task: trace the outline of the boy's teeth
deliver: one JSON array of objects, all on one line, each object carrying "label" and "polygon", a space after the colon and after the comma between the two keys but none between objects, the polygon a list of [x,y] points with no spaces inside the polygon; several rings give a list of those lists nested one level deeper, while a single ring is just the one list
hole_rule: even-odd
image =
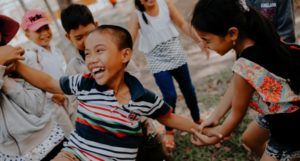
[{"label": "boy's teeth", "polygon": [[100,68],[95,68],[91,71],[94,73],[101,70]]}]

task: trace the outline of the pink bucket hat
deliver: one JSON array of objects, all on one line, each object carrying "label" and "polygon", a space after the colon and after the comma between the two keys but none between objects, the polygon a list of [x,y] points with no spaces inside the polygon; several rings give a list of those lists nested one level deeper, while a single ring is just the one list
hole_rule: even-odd
[{"label": "pink bucket hat", "polygon": [[49,21],[45,13],[39,10],[28,10],[23,17],[22,22],[22,28],[25,30],[36,31],[43,26],[49,24]]},{"label": "pink bucket hat", "polygon": [[16,34],[19,28],[19,24],[14,20],[6,16],[2,15],[0,15],[0,32],[1,32],[3,36],[4,34],[3,38],[5,43],[8,43]]}]

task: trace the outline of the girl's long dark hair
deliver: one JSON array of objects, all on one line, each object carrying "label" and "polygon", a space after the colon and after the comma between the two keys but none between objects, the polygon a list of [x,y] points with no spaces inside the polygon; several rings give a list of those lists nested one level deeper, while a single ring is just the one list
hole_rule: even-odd
[{"label": "girl's long dark hair", "polygon": [[280,71],[271,71],[271,72],[288,80],[288,82],[291,88],[296,94],[300,94],[300,64],[296,60],[292,59],[291,54],[288,49],[286,45],[280,41],[280,37],[277,33],[270,21],[269,21],[255,10],[249,6],[249,11],[242,7],[239,0],[201,0],[196,4],[191,22],[195,29],[199,31],[203,31],[224,37],[227,33],[230,27],[237,27],[239,30],[239,39],[246,37],[251,39],[255,41],[255,43],[265,51],[264,54],[268,54],[267,57],[273,59],[280,60],[280,64],[272,64],[275,65],[280,65]]},{"label": "girl's long dark hair", "polygon": [[145,23],[148,24],[149,23],[147,17],[146,18],[144,11],[145,13],[145,8],[143,4],[142,4],[140,0],[135,0],[135,5],[138,10],[142,13],[142,17]]}]

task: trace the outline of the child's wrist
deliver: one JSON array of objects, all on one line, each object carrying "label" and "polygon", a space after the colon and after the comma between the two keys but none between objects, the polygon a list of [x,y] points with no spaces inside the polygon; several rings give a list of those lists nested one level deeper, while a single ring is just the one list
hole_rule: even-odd
[{"label": "child's wrist", "polygon": [[174,135],[175,134],[174,130],[166,130],[166,134],[169,135]]}]

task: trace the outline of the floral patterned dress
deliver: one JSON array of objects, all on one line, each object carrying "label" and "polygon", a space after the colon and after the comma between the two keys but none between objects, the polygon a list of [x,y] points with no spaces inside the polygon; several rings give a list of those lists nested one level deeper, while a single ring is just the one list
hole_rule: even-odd
[{"label": "floral patterned dress", "polygon": [[258,112],[264,115],[268,114],[289,113],[294,112],[300,108],[296,105],[291,102],[295,102],[300,101],[300,96],[295,94],[291,89],[287,82],[287,80],[280,77],[272,73],[260,65],[245,58],[239,58],[234,64],[233,68],[232,68],[234,72],[244,78],[255,90],[255,91],[249,104],[249,106]]}]

